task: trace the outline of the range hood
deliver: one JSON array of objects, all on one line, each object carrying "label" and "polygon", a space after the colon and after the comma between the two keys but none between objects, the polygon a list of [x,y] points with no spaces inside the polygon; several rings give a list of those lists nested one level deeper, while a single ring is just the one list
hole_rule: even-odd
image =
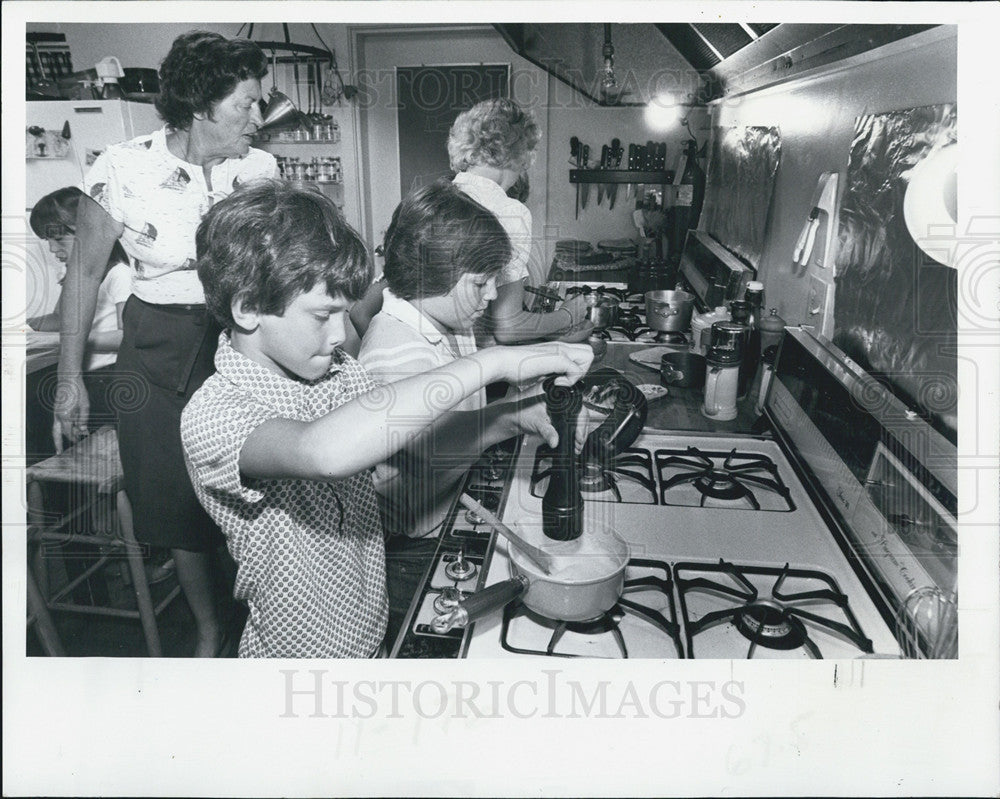
[{"label": "range hood", "polygon": [[494,26],[513,50],[599,105],[643,106],[661,92],[669,92],[697,105],[729,95],[744,93],[793,78],[805,72],[853,57],[935,26],[931,25],[756,23],[697,23],[660,23],[610,24],[610,35],[614,45],[614,68],[621,91],[611,98],[600,90],[606,27],[600,23],[536,23],[498,24]]}]

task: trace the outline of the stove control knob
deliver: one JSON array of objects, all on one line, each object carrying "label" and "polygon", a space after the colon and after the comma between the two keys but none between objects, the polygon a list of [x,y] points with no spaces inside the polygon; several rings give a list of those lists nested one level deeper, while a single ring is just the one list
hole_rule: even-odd
[{"label": "stove control knob", "polygon": [[433,601],[433,606],[436,612],[440,614],[446,613],[460,603],[463,597],[463,593],[458,589],[454,587],[446,587],[437,595]]},{"label": "stove control knob", "polygon": [[470,578],[476,573],[477,569],[476,565],[465,559],[464,550],[460,550],[455,560],[449,563],[445,567],[445,573],[448,578],[461,582]]}]

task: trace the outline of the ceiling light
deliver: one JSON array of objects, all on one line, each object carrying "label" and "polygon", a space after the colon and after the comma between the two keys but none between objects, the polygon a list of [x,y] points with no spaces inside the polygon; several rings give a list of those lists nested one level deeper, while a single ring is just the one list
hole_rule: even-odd
[{"label": "ceiling light", "polygon": [[665,131],[676,124],[681,110],[674,97],[668,93],[660,93],[648,102],[644,111],[644,119],[647,127],[654,131]]},{"label": "ceiling light", "polygon": [[611,27],[610,23],[604,23],[604,42],[602,52],[604,62],[604,66],[602,72],[601,83],[602,91],[614,90],[617,86],[617,80],[613,72],[614,50],[611,39]]}]

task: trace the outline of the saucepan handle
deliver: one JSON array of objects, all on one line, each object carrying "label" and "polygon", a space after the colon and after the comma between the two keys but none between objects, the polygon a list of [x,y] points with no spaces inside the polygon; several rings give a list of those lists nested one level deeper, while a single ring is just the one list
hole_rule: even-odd
[{"label": "saucepan handle", "polygon": [[661,375],[666,382],[671,383],[678,382],[684,379],[685,374],[683,371],[676,369],[672,364],[660,364]]},{"label": "saucepan handle", "polygon": [[716,392],[718,380],[711,377],[717,375],[722,371],[720,366],[712,366],[709,370],[706,382],[704,405],[706,413],[710,415],[714,415],[718,414],[720,410],[716,405]]},{"label": "saucepan handle", "polygon": [[448,612],[435,617],[431,623],[432,630],[440,634],[445,633],[456,627],[463,627],[472,621],[502,607],[525,591],[529,583],[528,578],[521,574],[507,580],[497,583],[469,596]]}]

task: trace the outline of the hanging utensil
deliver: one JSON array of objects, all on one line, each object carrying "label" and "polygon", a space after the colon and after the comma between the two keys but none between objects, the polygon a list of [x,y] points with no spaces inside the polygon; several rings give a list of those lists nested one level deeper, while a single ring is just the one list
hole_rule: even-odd
[{"label": "hanging utensil", "polygon": [[[579,138],[573,135],[570,140],[571,154],[572,162],[575,163],[576,169],[579,170],[581,163],[581,150]],[[575,219],[579,219],[580,197],[580,184],[576,183]]]},{"label": "hanging utensil", "polygon": [[[590,150],[588,145],[582,145],[581,151],[582,169],[589,169],[589,154]],[[590,187],[589,183],[584,183],[582,186],[581,199],[581,207],[585,210],[589,194]]]},{"label": "hanging utensil", "polygon": [[[624,152],[621,146],[621,142],[618,138],[614,138],[611,143],[609,168],[616,171],[620,169],[622,159]],[[614,208],[618,190],[618,183],[613,183],[609,185],[608,193],[609,201],[609,211]]]},{"label": "hanging utensil", "polygon": [[[602,147],[599,169],[604,170],[608,169],[609,147],[605,143]],[[597,202],[600,206],[606,189],[605,184],[599,182],[597,193]]]},{"label": "hanging utensil", "polygon": [[[904,654],[909,658],[951,659],[957,657],[958,629],[957,594],[953,591],[945,591],[935,586],[921,586],[910,592],[899,609],[897,616]],[[926,643],[926,650],[921,649],[918,641],[922,635]]]}]

